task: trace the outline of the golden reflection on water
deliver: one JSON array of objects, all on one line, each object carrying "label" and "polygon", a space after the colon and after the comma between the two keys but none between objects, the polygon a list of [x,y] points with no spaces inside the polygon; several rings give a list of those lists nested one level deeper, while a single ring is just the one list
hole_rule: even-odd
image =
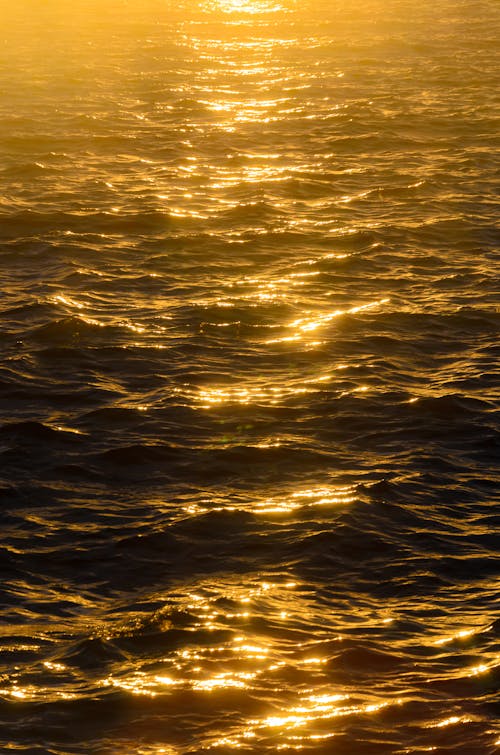
[{"label": "golden reflection on water", "polygon": [[[193,645],[177,649],[163,661],[164,672],[155,663],[152,671],[137,670],[124,676],[111,675],[102,680],[102,687],[116,687],[135,695],[154,697],[161,695],[175,695],[177,690],[189,690],[204,696],[228,693],[274,700],[273,707],[261,715],[245,716],[240,724],[230,727],[223,735],[200,744],[200,749],[241,749],[256,741],[267,743],[274,749],[302,749],[336,737],[335,719],[353,716],[370,716],[387,707],[401,704],[403,700],[398,696],[382,699],[369,695],[355,696],[345,689],[332,687],[324,670],[329,657],[313,651],[310,643],[282,643],[281,639],[274,640],[268,631],[265,636],[252,633],[243,619],[265,615],[270,622],[278,620],[288,621],[288,610],[299,613],[304,621],[307,616],[307,602],[296,605],[300,585],[292,580],[280,582],[257,578],[252,585],[226,584],[221,594],[220,588],[207,593],[204,587],[185,596],[185,607],[192,617],[194,627],[207,627],[207,618],[212,628],[234,627],[233,635],[221,643]],[[289,688],[290,673],[300,674],[303,681],[302,688],[294,691]],[[330,495],[332,490],[323,488],[316,491],[304,490],[305,498],[321,493]],[[334,638],[328,632],[325,638],[330,643]],[[237,604],[250,609],[235,610]]]},{"label": "golden reflection on water", "polygon": [[467,639],[473,636],[491,631],[493,627],[491,625],[483,626],[475,627],[470,629],[466,629],[460,630],[453,634],[440,638],[434,642],[435,645],[444,645],[456,641]]},{"label": "golden reflection on water", "polygon": [[339,309],[307,315],[297,319],[290,323],[288,327],[294,331],[292,335],[274,339],[267,341],[268,344],[289,341],[298,341],[304,338],[310,332],[315,331],[319,328],[329,323],[333,320],[343,315],[354,314],[381,307],[390,300],[385,298],[365,304],[346,309]]},{"label": "golden reflection on water", "polygon": [[53,662],[46,661],[43,665],[49,670],[56,672],[59,672],[67,670],[67,666],[64,664]]},{"label": "golden reflection on water", "polygon": [[[244,713],[240,723],[230,726],[221,736],[200,743],[200,750],[241,749],[256,741],[274,750],[308,749],[333,738],[345,728],[335,720],[376,716],[381,710],[401,705],[406,701],[402,692],[385,695],[332,683],[327,665],[332,659],[332,642],[343,640],[326,625],[322,636],[301,642],[302,633],[283,642],[283,628],[292,631],[298,616],[301,622],[315,622],[307,586],[290,579],[276,580],[257,575],[249,585],[230,580],[222,584],[208,581],[179,596],[176,607],[184,618],[183,630],[196,632],[192,642],[170,650],[166,657],[137,659],[127,670],[114,669],[98,683],[102,689],[115,689],[131,695],[154,699],[188,693],[198,695],[202,707],[211,696],[229,695],[234,705],[249,698],[270,701],[258,714]],[[5,698],[20,702],[72,699],[75,695],[60,688],[16,683],[0,691]],[[292,492],[289,499],[321,504],[340,504],[354,500],[354,486],[320,486]],[[464,713],[452,711],[446,717],[423,722],[423,728],[438,731],[449,727],[466,725],[478,719]],[[462,679],[485,673],[499,663],[497,659],[457,671]],[[442,640],[466,639],[492,627],[459,630]],[[71,672],[70,667],[55,661],[45,661],[42,666],[53,675]],[[168,745],[144,746],[145,753],[173,752]],[[379,616],[376,622],[378,626],[390,623],[392,619]],[[172,628],[170,614],[165,615],[165,630]],[[290,678],[301,679],[301,684],[290,687]],[[224,635],[211,635],[212,630],[224,630]],[[363,617],[373,627],[374,616]],[[268,625],[263,632],[262,620]],[[119,752],[129,752],[125,746]]]},{"label": "golden reflection on water", "polygon": [[253,16],[255,15],[273,13],[286,10],[285,6],[273,0],[208,0],[205,4],[205,9],[209,11],[217,11],[229,14],[245,14]]},{"label": "golden reflection on water", "polygon": [[76,300],[65,295],[60,294],[53,297],[53,300],[56,304],[59,303],[69,307],[79,309],[83,309],[84,305]]},{"label": "golden reflection on water", "polygon": [[254,679],[257,675],[257,672],[242,672],[238,673],[232,672],[217,673],[214,677],[207,679],[193,682],[193,689],[197,690],[208,691],[216,689],[235,687],[240,689],[248,687],[247,682]]},{"label": "golden reflection on water", "polygon": [[[202,644],[179,648],[163,660],[163,669],[156,662],[154,671],[137,669],[125,674],[111,674],[101,680],[100,686],[119,688],[132,694],[153,697],[170,693],[177,688],[208,694],[227,689],[239,690],[250,689],[254,681],[263,674],[281,668],[285,663],[276,656],[271,638],[261,639],[243,630],[252,616],[251,605],[264,599],[272,601],[277,598],[286,602],[290,591],[297,586],[295,582],[274,583],[263,580],[248,589],[235,585],[225,590],[225,598],[231,602],[231,608],[219,608],[218,603],[219,593],[208,596],[196,593],[187,594],[183,607],[193,619],[191,625],[184,627],[185,631],[210,631],[231,626],[240,631],[221,644]],[[286,620],[285,612],[276,610],[276,619]],[[239,603],[241,610],[236,609]]]},{"label": "golden reflection on water", "polygon": [[15,684],[10,687],[0,688],[0,697],[16,700],[22,702],[43,702],[51,699],[64,700],[70,700],[77,699],[78,695],[74,693],[63,690],[50,687],[39,686],[34,684],[26,685]]},{"label": "golden reflection on water", "polygon": [[270,404],[277,404],[285,398],[296,396],[307,393],[311,393],[315,390],[302,385],[292,385],[294,384],[283,387],[273,386],[252,386],[237,388],[220,388],[216,387],[200,389],[192,395],[198,404],[200,402],[202,408],[208,409],[216,405],[229,404],[242,404],[246,405],[263,403]]},{"label": "golden reflection on water", "polygon": [[[300,511],[304,512],[315,509],[350,505],[357,500],[357,489],[355,485],[346,485],[342,486],[334,485],[322,485],[322,486],[307,488],[268,497],[256,501],[252,499],[248,505],[253,514],[286,514]],[[217,500],[209,499],[197,504],[189,504],[183,508],[183,512],[191,516],[197,516],[212,511],[232,511],[245,509],[245,505],[241,503],[237,505],[221,498]],[[279,447],[281,443],[262,443],[255,446],[260,448]],[[270,588],[264,583],[258,592],[262,592]],[[239,598],[243,602],[250,602],[251,597]],[[294,587],[296,583],[288,583],[286,587]],[[389,623],[393,619],[385,619],[383,623]]]},{"label": "golden reflection on water", "polygon": [[271,498],[257,504],[256,513],[287,512],[291,512],[298,509],[314,507],[323,507],[341,505],[346,505],[356,500],[355,492],[356,486],[348,486],[338,487],[330,486],[328,487],[323,487],[300,490],[291,494],[288,498],[278,499]]},{"label": "golden reflection on water", "polygon": [[465,669],[466,676],[472,677],[481,675],[485,674],[494,669],[500,667],[500,655],[497,658],[488,663],[479,664],[469,667]]},{"label": "golden reflection on water", "polygon": [[[238,386],[207,386],[202,388],[194,389],[187,385],[182,388],[178,387],[173,389],[173,393],[184,395],[203,409],[209,409],[217,406],[237,404],[248,405],[276,405],[309,394],[321,393],[326,390],[336,392],[338,396],[344,396],[353,393],[366,392],[370,388],[365,385],[359,385],[346,390],[335,389],[335,373],[347,369],[348,365],[341,363],[331,368],[326,372],[312,377],[293,379],[288,378],[276,384],[265,383],[258,380]],[[270,443],[266,439],[265,445],[279,445],[279,441],[275,440]],[[276,340],[290,340],[286,338]],[[327,385],[333,382],[333,386]]]},{"label": "golden reflection on water", "polygon": [[[306,691],[298,695],[295,702],[272,714],[248,720],[230,734],[212,741],[206,749],[224,746],[239,748],[249,739],[272,736],[277,750],[292,746],[296,748],[302,744],[329,739],[335,736],[335,730],[325,730],[325,724],[336,718],[361,715],[371,715],[389,706],[403,704],[402,698],[364,703],[351,702],[351,696],[344,693]],[[253,683],[266,669],[262,668],[252,671],[232,671],[216,672],[211,677],[174,679],[170,677],[137,672],[124,678],[108,677],[101,682],[102,686],[114,686],[138,695],[155,696],[177,687],[188,688],[201,693],[209,693],[226,690],[249,690]],[[261,660],[266,657],[261,648],[242,643],[237,645],[239,651],[248,651],[247,658]],[[446,720],[429,726],[439,727],[468,720],[464,717],[452,717]],[[267,670],[272,671],[286,664],[271,664]],[[274,694],[285,690],[274,689]]]},{"label": "golden reflection on water", "polygon": [[429,728],[442,728],[459,723],[468,723],[472,721],[472,718],[464,715],[465,716],[451,716],[445,719],[443,719],[435,723],[429,724]]},{"label": "golden reflection on water", "polygon": [[[292,580],[279,582],[257,577],[249,586],[234,582],[217,586],[200,584],[197,590],[186,594],[179,608],[189,611],[192,623],[187,629],[199,630],[232,629],[231,637],[206,645],[206,640],[179,648],[161,660],[125,675],[111,675],[102,680],[101,686],[119,688],[132,694],[152,697],[170,695],[189,690],[202,696],[230,694],[234,702],[238,696],[273,700],[273,707],[259,715],[245,715],[240,724],[232,726],[220,736],[200,744],[200,749],[242,749],[257,741],[274,750],[312,749],[319,742],[331,740],[345,728],[334,723],[338,719],[376,716],[381,710],[405,704],[404,692],[382,695],[332,684],[327,668],[332,656],[331,642],[343,640],[325,628],[325,634],[314,641],[300,642],[300,635],[293,641],[283,643],[279,620],[292,627],[299,614],[302,622],[313,619],[307,591],[302,591],[303,586]],[[341,503],[353,499],[353,486],[320,486],[293,492],[289,497],[306,501]],[[477,719],[463,713],[453,713],[440,719],[423,722],[422,727],[430,730],[465,725]],[[460,679],[483,673],[494,667],[496,660],[459,671]],[[256,632],[251,627],[259,626],[263,616],[276,631]],[[464,639],[485,629],[457,631],[452,638]],[[302,685],[289,689],[290,674],[301,676]],[[392,619],[381,616],[376,620],[379,626],[391,623]],[[371,614],[363,619],[373,626],[374,618]]]},{"label": "golden reflection on water", "polygon": [[[182,389],[178,388],[173,389],[173,393],[186,395],[199,405],[199,408],[207,410],[217,406],[240,404],[245,405],[277,405],[302,395],[317,393],[322,389],[308,385],[302,385],[294,386],[293,384],[280,388],[276,386],[271,387],[211,388],[205,388],[195,391],[189,388]],[[248,444],[258,448],[269,448],[282,446],[285,440],[279,437],[267,438],[255,441]],[[369,386],[361,385],[347,390],[337,391],[337,396],[342,397],[353,394],[365,393],[370,390]],[[248,443],[248,439],[243,435],[223,436],[217,441],[226,444],[234,444],[234,442],[241,442]]]},{"label": "golden reflection on water", "polygon": [[244,747],[245,740],[259,738],[272,738],[276,750],[290,749],[299,750],[306,746],[310,747],[316,742],[330,739],[336,736],[336,730],[323,730],[330,720],[341,717],[373,714],[388,706],[403,704],[403,699],[364,704],[348,704],[350,697],[344,694],[306,694],[301,695],[299,704],[285,708],[278,714],[250,720],[242,728],[230,738],[219,739],[211,743],[211,748],[220,746],[223,742],[237,748]]}]

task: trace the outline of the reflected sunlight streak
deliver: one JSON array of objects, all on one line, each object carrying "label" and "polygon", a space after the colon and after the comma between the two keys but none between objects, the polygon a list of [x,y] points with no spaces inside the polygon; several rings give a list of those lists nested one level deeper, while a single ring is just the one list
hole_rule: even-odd
[{"label": "reflected sunlight streak", "polygon": [[285,6],[273,0],[208,0],[205,7],[209,10],[219,11],[228,14],[236,14],[257,15],[273,13],[286,10]]}]

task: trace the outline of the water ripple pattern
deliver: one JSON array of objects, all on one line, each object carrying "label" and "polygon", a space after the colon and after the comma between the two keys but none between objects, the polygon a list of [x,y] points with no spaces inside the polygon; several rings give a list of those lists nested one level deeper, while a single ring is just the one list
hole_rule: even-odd
[{"label": "water ripple pattern", "polygon": [[0,407],[2,619],[0,637],[0,751],[44,755],[174,755],[295,752],[337,755],[493,755],[500,747],[498,688],[500,665],[498,593],[499,325],[498,141],[500,8],[496,0],[351,0],[74,0],[3,4],[0,86]]}]

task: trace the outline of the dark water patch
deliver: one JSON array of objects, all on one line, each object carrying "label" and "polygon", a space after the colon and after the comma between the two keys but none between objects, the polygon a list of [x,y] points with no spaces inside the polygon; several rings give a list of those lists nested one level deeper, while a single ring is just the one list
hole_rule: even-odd
[{"label": "dark water patch", "polygon": [[107,326],[96,321],[88,320],[75,316],[61,319],[40,327],[32,333],[32,337],[42,342],[53,344],[67,344],[68,346],[74,343],[94,341],[108,341],[111,332],[113,335],[117,331],[111,326]]},{"label": "dark water patch", "polygon": [[168,213],[158,212],[148,212],[125,215],[111,212],[62,213],[44,213],[32,211],[25,211],[10,215],[4,215],[0,220],[0,233],[4,239],[13,239],[17,237],[38,236],[55,231],[77,233],[85,232],[90,228],[97,234],[101,233],[122,235],[133,233],[146,234],[154,231],[159,232],[169,228],[170,222]]},{"label": "dark water patch", "polygon": [[163,444],[161,445],[138,445],[112,449],[107,451],[102,454],[101,459],[104,463],[108,463],[125,466],[134,465],[162,464],[166,462],[178,462],[183,452],[181,449]]},{"label": "dark water patch", "polygon": [[25,303],[9,308],[2,310],[2,317],[10,327],[14,326],[17,329],[21,327],[31,327],[37,323],[41,323],[57,315],[57,307],[44,302],[34,301],[29,304]]},{"label": "dark water patch", "polygon": [[67,442],[78,442],[79,438],[72,431],[61,428],[54,428],[38,422],[27,421],[7,424],[0,427],[0,436],[9,440],[14,440],[15,442],[40,443],[52,443],[60,441]]},{"label": "dark water patch", "polygon": [[94,410],[83,415],[79,419],[81,424],[93,426],[99,426],[105,428],[109,431],[112,427],[128,427],[135,424],[144,422],[144,413],[137,409],[116,407],[106,407]]}]

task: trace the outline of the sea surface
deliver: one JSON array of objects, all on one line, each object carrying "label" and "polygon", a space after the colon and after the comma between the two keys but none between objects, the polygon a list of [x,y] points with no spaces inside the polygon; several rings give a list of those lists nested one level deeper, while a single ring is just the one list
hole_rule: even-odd
[{"label": "sea surface", "polygon": [[500,385],[500,311],[498,197],[500,3],[495,0],[135,0],[1,1],[0,92],[0,545],[0,753],[26,755],[168,755],[296,752],[330,755],[490,755],[500,751],[499,449]]}]

